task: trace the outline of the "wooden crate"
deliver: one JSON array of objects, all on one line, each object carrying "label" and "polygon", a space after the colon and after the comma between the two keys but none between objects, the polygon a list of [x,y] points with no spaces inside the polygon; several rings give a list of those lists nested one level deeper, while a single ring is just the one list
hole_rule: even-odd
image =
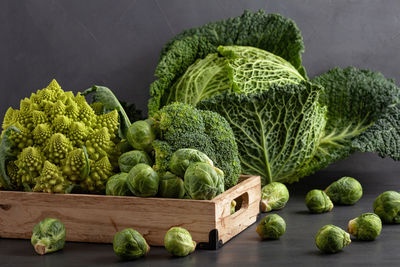
[{"label": "wooden crate", "polygon": [[[0,191],[0,238],[11,238],[30,239],[34,225],[46,217],[56,218],[63,222],[67,230],[66,235],[67,241],[107,243],[112,243],[115,233],[128,227],[136,230],[142,234],[150,245],[157,246],[163,246],[164,236],[168,229],[174,226],[179,226],[187,229],[198,244],[198,248],[211,249],[217,249],[225,243],[255,222],[259,213],[259,204],[261,196],[261,187],[260,176],[241,176],[240,183],[211,200],[199,200],[156,198],[125,197],[96,195],[70,194],[53,194],[29,192]],[[238,203],[238,208],[234,214],[230,215],[230,204],[235,198]]]}]

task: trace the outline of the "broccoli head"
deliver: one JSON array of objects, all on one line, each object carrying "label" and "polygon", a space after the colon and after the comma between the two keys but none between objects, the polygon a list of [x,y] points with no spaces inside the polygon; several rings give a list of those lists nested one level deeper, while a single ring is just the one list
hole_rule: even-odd
[{"label": "broccoli head", "polygon": [[190,105],[176,102],[166,106],[159,110],[151,119],[156,130],[157,138],[152,143],[155,154],[155,169],[160,172],[166,171],[172,153],[181,148],[189,148],[196,149],[206,154],[214,163],[216,167],[221,169],[225,174],[225,190],[237,184],[238,178],[241,171],[237,145],[231,128],[226,120],[218,114],[210,111],[204,111],[198,110]]}]

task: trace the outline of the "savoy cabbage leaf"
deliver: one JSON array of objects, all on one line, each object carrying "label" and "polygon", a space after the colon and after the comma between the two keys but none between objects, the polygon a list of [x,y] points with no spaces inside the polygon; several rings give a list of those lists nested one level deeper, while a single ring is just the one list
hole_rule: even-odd
[{"label": "savoy cabbage leaf", "polygon": [[392,80],[388,80],[380,73],[367,70],[360,70],[353,67],[349,67],[344,69],[335,68],[315,78],[311,81],[322,86],[324,90],[320,98],[320,103],[328,108],[326,126],[324,130],[324,134],[320,140],[318,150],[306,171],[303,175],[308,175],[318,170],[326,167],[330,164],[338,160],[346,158],[350,155],[357,149],[361,151],[380,152],[376,147],[369,145],[377,140],[372,139],[377,132],[379,126],[372,126],[381,116],[386,117],[386,114],[390,111],[390,107],[399,102],[400,90]]},{"label": "savoy cabbage leaf", "polygon": [[219,54],[213,53],[208,55],[203,59],[199,59],[192,65],[186,71],[174,84],[171,88],[165,105],[176,101],[193,105],[195,106],[199,102],[225,92],[234,92],[242,94],[248,94],[266,91],[273,85],[297,84],[305,79],[291,64],[282,58],[275,55],[264,50],[252,47],[242,46],[219,46],[218,49]]},{"label": "savoy cabbage leaf", "polygon": [[352,147],[360,151],[365,152],[378,152],[381,157],[390,157],[396,160],[400,160],[400,104],[389,108],[388,112],[384,113],[375,123],[358,137],[352,141]]},{"label": "savoy cabbage leaf", "polygon": [[149,115],[153,115],[158,110],[167,103],[170,93],[170,89],[177,80],[186,72],[188,68],[198,60],[203,58],[212,53],[217,53],[218,46],[223,45],[233,45],[250,46],[263,49],[272,53],[284,59],[294,66],[303,77],[307,76],[304,68],[301,64],[301,55],[304,51],[303,39],[299,30],[294,21],[277,14],[267,14],[262,10],[254,13],[246,10],[241,16],[216,22],[209,23],[197,28],[186,30],[172,38],[163,48],[158,64],[155,71],[156,80],[150,85],[150,93],[152,97],[148,104]]},{"label": "savoy cabbage leaf", "polygon": [[319,97],[321,88],[306,82],[298,84],[289,84],[285,86],[272,86],[269,91],[265,91],[261,93],[248,95],[232,94],[225,93],[199,103],[200,108],[217,112],[227,119],[230,124],[235,135],[240,153],[240,157],[243,173],[261,175],[264,184],[274,181],[289,182],[297,181],[303,168],[307,168],[308,163],[316,152],[321,135],[325,126],[325,118],[326,108],[319,105]]}]

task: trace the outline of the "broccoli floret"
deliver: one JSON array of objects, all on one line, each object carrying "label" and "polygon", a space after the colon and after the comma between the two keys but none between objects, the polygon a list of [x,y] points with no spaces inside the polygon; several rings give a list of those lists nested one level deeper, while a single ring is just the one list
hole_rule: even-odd
[{"label": "broccoli floret", "polygon": [[[83,95],[79,93],[75,96],[72,92],[64,92],[54,79],[47,87],[31,94],[30,98],[21,99],[19,109],[8,108],[3,122],[2,143],[0,150],[0,182],[5,189],[20,189],[29,185],[35,191],[58,193],[64,193],[73,184],[79,184],[88,192],[99,192],[103,191],[108,178],[116,171],[118,165],[119,149],[121,140],[119,136],[120,116],[118,111],[113,109],[112,105],[107,105],[107,113],[96,105],[90,106]],[[104,97],[109,99],[114,97],[109,89]]]},{"label": "broccoli floret", "polygon": [[219,115],[213,112],[198,110],[190,105],[176,102],[164,107],[154,115],[152,119],[157,130],[157,138],[152,145],[155,152],[155,169],[160,172],[166,171],[171,154],[180,148],[191,148],[196,149],[204,153],[214,162],[215,166],[221,169],[225,174],[225,188],[227,189],[236,185],[241,170],[236,142],[232,131],[227,121]]}]

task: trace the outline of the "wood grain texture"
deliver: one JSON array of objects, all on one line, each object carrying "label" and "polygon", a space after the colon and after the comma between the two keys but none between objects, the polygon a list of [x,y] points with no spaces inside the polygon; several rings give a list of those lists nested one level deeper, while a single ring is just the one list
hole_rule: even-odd
[{"label": "wood grain texture", "polygon": [[[260,191],[261,187],[259,177],[245,177],[245,180],[212,200],[197,200],[154,198],[124,197],[96,195],[66,194],[54,194],[27,192],[0,191],[0,237],[30,239],[34,225],[47,217],[56,218],[63,222],[67,230],[67,241],[111,243],[116,232],[129,227],[138,231],[143,235],[150,245],[162,247],[165,234],[171,226],[179,226],[188,230],[196,242],[209,242],[209,232],[214,229],[218,229],[223,242],[225,242],[254,222],[258,212],[256,212],[254,201],[260,200]],[[229,214],[230,201],[244,194],[248,194],[249,206],[244,206],[233,215]]]}]

